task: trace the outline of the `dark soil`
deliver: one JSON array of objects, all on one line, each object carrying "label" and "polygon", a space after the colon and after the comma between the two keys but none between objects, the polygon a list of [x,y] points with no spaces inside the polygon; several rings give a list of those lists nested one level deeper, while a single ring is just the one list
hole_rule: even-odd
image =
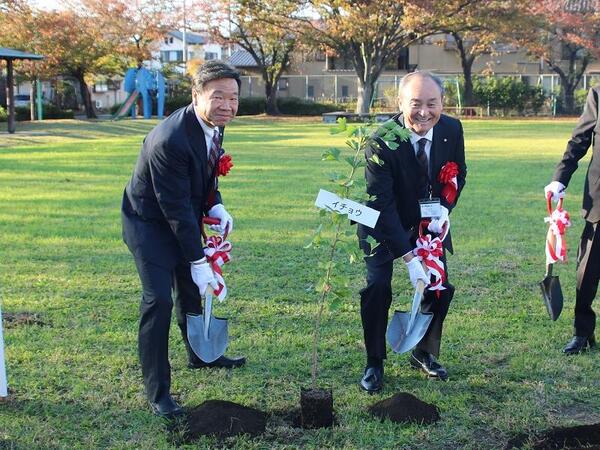
[{"label": "dark soil", "polygon": [[301,409],[301,426],[308,429],[329,427],[333,426],[334,421],[333,416],[333,395],[331,389],[301,389],[301,395],[300,399]]},{"label": "dark soil", "polygon": [[600,450],[600,424],[593,424],[591,425],[583,425],[572,427],[561,427],[553,428],[541,434],[532,436],[522,435],[517,436],[509,441],[505,448],[507,450],[515,448],[520,448],[527,443],[535,450],[549,450],[558,449],[579,450],[583,449],[590,450]]},{"label": "dark soil", "polygon": [[2,315],[4,326],[6,329],[24,325],[34,325],[43,326],[48,325],[40,317],[40,315],[36,313],[22,312],[16,313],[3,313]]},{"label": "dark soil", "polygon": [[217,400],[209,400],[196,407],[187,409],[185,417],[182,421],[184,430],[183,437],[186,443],[192,442],[202,436],[214,436],[220,438],[225,438],[242,434],[248,434],[254,436],[264,433],[266,425],[267,417],[265,412],[227,401]]},{"label": "dark soil", "polygon": [[435,405],[426,403],[411,394],[402,392],[376,403],[369,408],[370,413],[383,420],[387,418],[393,422],[402,423],[411,422],[415,423],[430,424],[440,420],[439,410]]}]

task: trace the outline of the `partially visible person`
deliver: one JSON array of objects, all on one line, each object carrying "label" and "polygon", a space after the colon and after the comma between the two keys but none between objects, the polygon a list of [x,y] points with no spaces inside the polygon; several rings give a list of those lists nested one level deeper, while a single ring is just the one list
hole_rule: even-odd
[{"label": "partially visible person", "polygon": [[[466,172],[463,132],[461,122],[442,113],[443,87],[441,80],[428,72],[413,72],[402,78],[399,88],[400,113],[391,119],[411,131],[410,141],[395,140],[399,147],[392,151],[380,137],[366,151],[367,166],[365,170],[368,194],[375,197],[367,205],[381,212],[375,230],[359,224],[358,233],[361,246],[366,253],[367,285],[361,292],[361,314],[367,358],[366,367],[359,385],[367,392],[376,392],[382,389],[384,369],[383,365],[386,358],[386,332],[392,296],[391,285],[394,259],[403,259],[410,279],[414,287],[419,279],[429,285],[430,280],[418,259],[413,254],[421,220],[420,200],[441,199],[439,216],[433,218],[428,228],[431,232],[440,233],[449,225],[449,215],[455,206],[465,182]],[[454,293],[454,287],[446,280],[438,298],[435,292],[427,291],[423,298],[421,311],[433,313],[433,319],[425,335],[410,355],[410,364],[432,378],[447,380],[447,370],[437,360],[440,349],[443,323]],[[437,177],[446,163],[455,163],[457,168],[457,184],[455,198],[449,199],[442,195],[443,185]],[[451,237],[449,233],[443,245],[452,253]],[[372,249],[367,241],[367,236],[372,236],[379,245]],[[373,161],[372,155],[377,155],[382,164]],[[445,253],[441,258],[447,273]]]},{"label": "partially visible person", "polygon": [[152,410],[157,415],[169,417],[181,414],[183,410],[170,395],[171,376],[168,355],[169,330],[174,299],[177,320],[187,352],[189,369],[211,367],[239,367],[245,363],[245,358],[231,358],[223,356],[211,363],[205,363],[194,354],[187,339],[186,313],[201,314],[201,297],[209,285],[217,290],[217,281],[204,253],[201,235],[201,220],[206,216],[218,219],[217,232],[233,231],[233,219],[223,205],[216,176],[224,128],[237,114],[240,77],[236,70],[223,62],[211,61],[200,66],[193,77],[192,104],[176,111],[154,128],[145,138],[133,174],[124,191],[122,209],[123,238],[134,258],[142,286],[138,340],[138,348],[146,394]]},{"label": "partially visible person", "polygon": [[551,195],[554,202],[564,196],[567,187],[578,166],[578,161],[583,158],[591,146],[592,156],[585,179],[581,212],[585,222],[577,254],[577,275],[574,329],[574,336],[563,350],[567,355],[577,354],[595,346],[595,332],[596,316],[591,306],[596,295],[600,278],[600,230],[598,226],[600,219],[600,143],[597,138],[600,123],[598,117],[600,85],[589,90],[583,112],[574,130],[561,160],[557,166],[551,182],[544,188],[545,196]]}]

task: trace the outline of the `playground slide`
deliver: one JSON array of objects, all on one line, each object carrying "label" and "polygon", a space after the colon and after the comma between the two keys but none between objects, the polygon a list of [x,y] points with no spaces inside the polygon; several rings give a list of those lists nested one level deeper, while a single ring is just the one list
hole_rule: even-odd
[{"label": "playground slide", "polygon": [[125,101],[113,116],[111,120],[118,120],[122,118],[128,114],[135,103],[139,95],[138,90],[134,90],[127,98]]}]

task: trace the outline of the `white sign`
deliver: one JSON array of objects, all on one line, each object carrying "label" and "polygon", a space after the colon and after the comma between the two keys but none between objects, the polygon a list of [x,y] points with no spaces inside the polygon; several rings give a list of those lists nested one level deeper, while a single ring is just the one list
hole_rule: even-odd
[{"label": "white sign", "polygon": [[7,386],[7,382],[5,365],[4,354],[4,344],[2,328],[2,314],[0,308],[0,397],[8,397]]},{"label": "white sign", "polygon": [[371,228],[374,228],[381,212],[351,200],[342,198],[331,192],[321,189],[320,190],[315,203],[318,208],[329,210],[341,214],[347,215],[349,219],[362,224]]}]

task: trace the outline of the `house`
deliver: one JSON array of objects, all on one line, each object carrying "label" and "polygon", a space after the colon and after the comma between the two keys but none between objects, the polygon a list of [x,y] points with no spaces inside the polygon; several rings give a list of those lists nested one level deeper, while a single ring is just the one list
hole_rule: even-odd
[{"label": "house", "polygon": [[[202,35],[186,31],[185,38],[186,45],[184,45],[184,35],[182,31],[174,30],[167,33],[161,42],[158,51],[153,52],[153,59],[151,64],[151,68],[156,69],[160,69],[166,64],[172,64],[180,73],[184,72],[185,61],[200,59],[205,61],[219,59],[223,58],[223,50],[221,45],[210,41]],[[184,52],[187,46],[187,57],[184,59]]]},{"label": "house", "polygon": [[[167,65],[173,70],[181,74],[185,73],[185,62],[196,59],[207,60],[220,59],[224,56],[221,45],[210,41],[203,35],[186,31],[185,38],[186,46],[184,46],[184,36],[181,30],[172,30],[165,35],[158,44],[156,51],[152,52],[152,59],[145,62],[147,68],[155,70],[163,70]],[[120,104],[126,99],[128,94],[123,89],[121,79],[106,79],[97,81],[92,90],[92,100],[98,108],[107,109],[116,104]],[[184,62],[184,50],[187,46],[187,58]]]},{"label": "house", "polygon": [[[278,97],[293,96],[316,100],[324,100],[342,102],[357,98],[357,79],[350,59],[321,51],[297,51],[292,56],[291,66],[281,78],[278,85]],[[375,97],[382,98],[395,91],[402,76],[414,70],[426,70],[434,72],[443,78],[452,80],[462,76],[462,68],[456,50],[456,45],[451,35],[439,34],[423,39],[401,50],[382,72],[375,89]],[[473,75],[484,74],[491,74],[499,76],[516,76],[533,84],[541,83],[550,92],[558,83],[558,76],[540,60],[532,59],[525,51],[514,46],[498,43],[494,51],[482,55],[476,59],[473,68]],[[242,96],[264,96],[264,84],[255,63],[248,52],[237,50],[228,60],[242,72]],[[600,72],[600,62],[594,62],[588,66],[580,88],[588,88]]]}]

